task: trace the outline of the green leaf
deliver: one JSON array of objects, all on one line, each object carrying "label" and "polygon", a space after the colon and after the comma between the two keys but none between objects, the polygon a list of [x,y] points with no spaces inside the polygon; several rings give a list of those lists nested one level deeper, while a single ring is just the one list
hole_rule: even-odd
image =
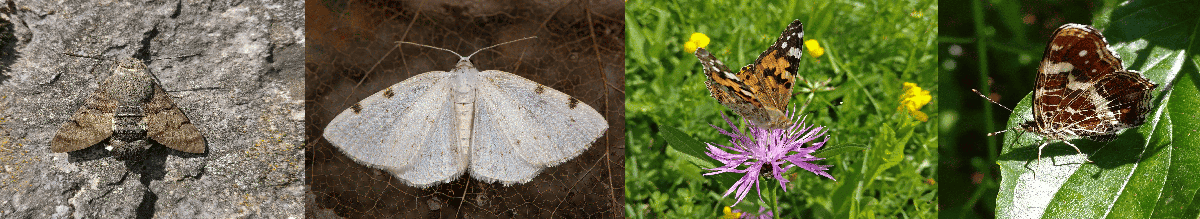
[{"label": "green leaf", "polygon": [[721,166],[721,164],[710,158],[704,153],[707,151],[706,144],[699,141],[673,127],[667,126],[663,126],[661,132],[662,136],[668,143],[667,153],[689,161],[702,168],[713,168]]},{"label": "green leaf", "polygon": [[870,165],[872,166],[868,172],[870,176],[866,178],[868,187],[886,170],[898,164],[904,158],[903,149],[905,144],[912,135],[912,126],[900,130],[906,134],[898,139],[896,136],[896,131],[890,125],[885,123],[879,129],[880,133],[876,138],[875,144],[870,153]]},{"label": "green leaf", "polygon": [[[673,127],[667,126],[661,126],[661,134],[668,143],[667,152],[669,156],[675,156],[688,161],[695,165],[706,169],[720,167],[722,164],[704,154],[707,150],[706,144],[699,141]],[[733,185],[741,176],[733,173],[724,173],[705,177],[715,180],[722,189],[727,189]],[[753,197],[757,198],[757,194],[756,190],[752,190],[746,198]]]},{"label": "green leaf", "polygon": [[[1139,70],[1158,86],[1153,93],[1153,110],[1148,113],[1145,124],[1121,132],[1113,142],[1097,142],[1089,140],[1071,140],[1085,155],[1081,155],[1063,142],[1050,142],[1043,148],[1041,162],[1037,161],[1038,147],[1044,144],[1042,136],[1022,130],[1020,124],[1032,120],[1030,94],[1019,103],[1010,117],[1000,160],[1002,179],[997,201],[997,217],[1088,218],[1197,218],[1200,213],[1200,183],[1195,180],[1200,174],[1200,138],[1195,133],[1200,127],[1200,93],[1196,90],[1200,77],[1197,68],[1200,58],[1195,51],[1200,48],[1200,20],[1194,18],[1200,4],[1159,1],[1133,1],[1114,10],[1110,14],[1096,17],[1112,19],[1094,22],[1105,25],[1104,34],[1111,46],[1122,58],[1127,69]],[[1095,163],[1084,163],[1085,156]]]}]

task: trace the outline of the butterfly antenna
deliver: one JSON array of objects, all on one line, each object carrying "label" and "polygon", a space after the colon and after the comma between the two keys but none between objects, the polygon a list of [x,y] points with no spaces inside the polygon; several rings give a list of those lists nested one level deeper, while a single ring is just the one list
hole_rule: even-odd
[{"label": "butterfly antenna", "polygon": [[[1011,112],[1013,111],[1013,110],[991,99],[985,95],[984,95],[976,89],[972,89],[972,91],[991,102]],[[989,136],[991,136],[990,133]]]},{"label": "butterfly antenna", "polygon": [[446,49],[432,46],[421,44],[403,41],[397,41],[397,43],[408,44],[424,47],[441,50],[445,51],[450,52],[458,56],[462,57],[461,55],[451,50]]},{"label": "butterfly antenna", "polygon": [[468,59],[477,53],[488,49],[507,44],[519,41],[536,38],[536,36],[530,36],[532,37],[527,37],[520,39],[510,41],[494,45],[480,49],[474,52],[470,55],[466,56],[466,59]]}]

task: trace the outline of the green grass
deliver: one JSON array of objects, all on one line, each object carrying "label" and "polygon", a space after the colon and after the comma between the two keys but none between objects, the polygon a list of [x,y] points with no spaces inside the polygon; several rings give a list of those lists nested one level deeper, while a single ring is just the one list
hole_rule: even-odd
[{"label": "green grass", "polygon": [[[829,172],[837,182],[802,171],[788,171],[792,181],[780,200],[782,218],[936,218],[938,214],[937,155],[939,106],[936,45],[938,8],[936,1],[900,1],[856,2],[832,0],[773,3],[751,1],[631,1],[627,3],[626,110],[627,131],[626,188],[626,213],[633,218],[710,218],[721,215],[722,207],[734,204],[733,196],[721,197],[730,184],[716,178],[736,176],[729,174],[702,177],[704,163],[716,161],[684,149],[695,146],[667,144],[662,131],[675,129],[701,142],[725,144],[729,139],[708,125],[727,128],[720,114],[739,118],[709,96],[698,61],[694,55],[683,51],[683,44],[693,32],[705,33],[713,40],[706,48],[733,69],[752,62],[792,20],[799,19],[804,23],[806,39],[817,39],[826,53],[816,58],[806,53],[800,65],[792,106],[805,109],[806,123],[826,126],[830,138],[828,147],[860,146],[871,148],[836,154],[814,163],[833,166]],[[920,123],[898,110],[904,82],[911,82],[931,92],[934,100],[921,109],[933,120]],[[831,80],[832,91],[807,92],[800,77],[813,82]],[[753,193],[735,208],[756,213],[761,204]]]}]

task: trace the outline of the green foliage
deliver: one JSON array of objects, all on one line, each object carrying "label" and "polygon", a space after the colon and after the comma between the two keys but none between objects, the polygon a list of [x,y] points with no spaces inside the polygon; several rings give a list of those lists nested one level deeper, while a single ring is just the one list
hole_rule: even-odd
[{"label": "green foliage", "polygon": [[[635,218],[710,218],[721,215],[721,210],[735,201],[732,195],[722,198],[723,194],[740,175],[727,173],[710,176],[701,176],[720,164],[705,155],[705,143],[728,144],[729,137],[719,134],[711,125],[729,129],[721,115],[734,119],[740,118],[712,99],[704,85],[705,77],[695,56],[683,51],[689,36],[696,31],[707,35],[713,40],[706,48],[733,69],[750,63],[773,42],[787,24],[798,18],[804,23],[806,39],[816,39],[825,50],[825,55],[815,58],[806,52],[800,65],[792,107],[805,109],[806,123],[826,127],[831,138],[825,149],[815,154],[828,158],[814,163],[833,166],[828,172],[838,180],[830,180],[799,169],[792,170],[784,176],[792,180],[786,192],[779,190],[781,218],[936,218],[938,201],[936,184],[938,96],[936,47],[938,4],[929,0],[861,2],[838,0],[769,2],[751,1],[631,1],[627,3],[626,114],[626,200],[628,216]],[[914,83],[933,94],[934,100],[920,110],[934,120],[920,122],[898,109],[903,91],[902,82]],[[734,209],[753,213],[764,204],[752,193]],[[827,80],[834,91],[821,91],[819,83]]]}]

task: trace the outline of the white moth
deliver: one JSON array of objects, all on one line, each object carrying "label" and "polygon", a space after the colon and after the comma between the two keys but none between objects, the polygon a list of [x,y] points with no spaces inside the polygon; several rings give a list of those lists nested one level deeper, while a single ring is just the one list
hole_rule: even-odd
[{"label": "white moth", "polygon": [[464,57],[450,50],[412,43],[410,44],[448,51],[461,57],[452,71],[435,71],[419,74],[371,95],[342,112],[329,123],[323,136],[333,145],[358,163],[387,171],[410,186],[421,188],[455,180],[469,168],[472,177],[488,183],[500,182],[507,186],[517,183],[525,183],[537,176],[542,169],[558,165],[579,155],[608,129],[607,121],[593,108],[568,95],[511,73],[496,70],[478,71],[469,60],[475,53],[515,41],[511,41],[482,49]]}]

